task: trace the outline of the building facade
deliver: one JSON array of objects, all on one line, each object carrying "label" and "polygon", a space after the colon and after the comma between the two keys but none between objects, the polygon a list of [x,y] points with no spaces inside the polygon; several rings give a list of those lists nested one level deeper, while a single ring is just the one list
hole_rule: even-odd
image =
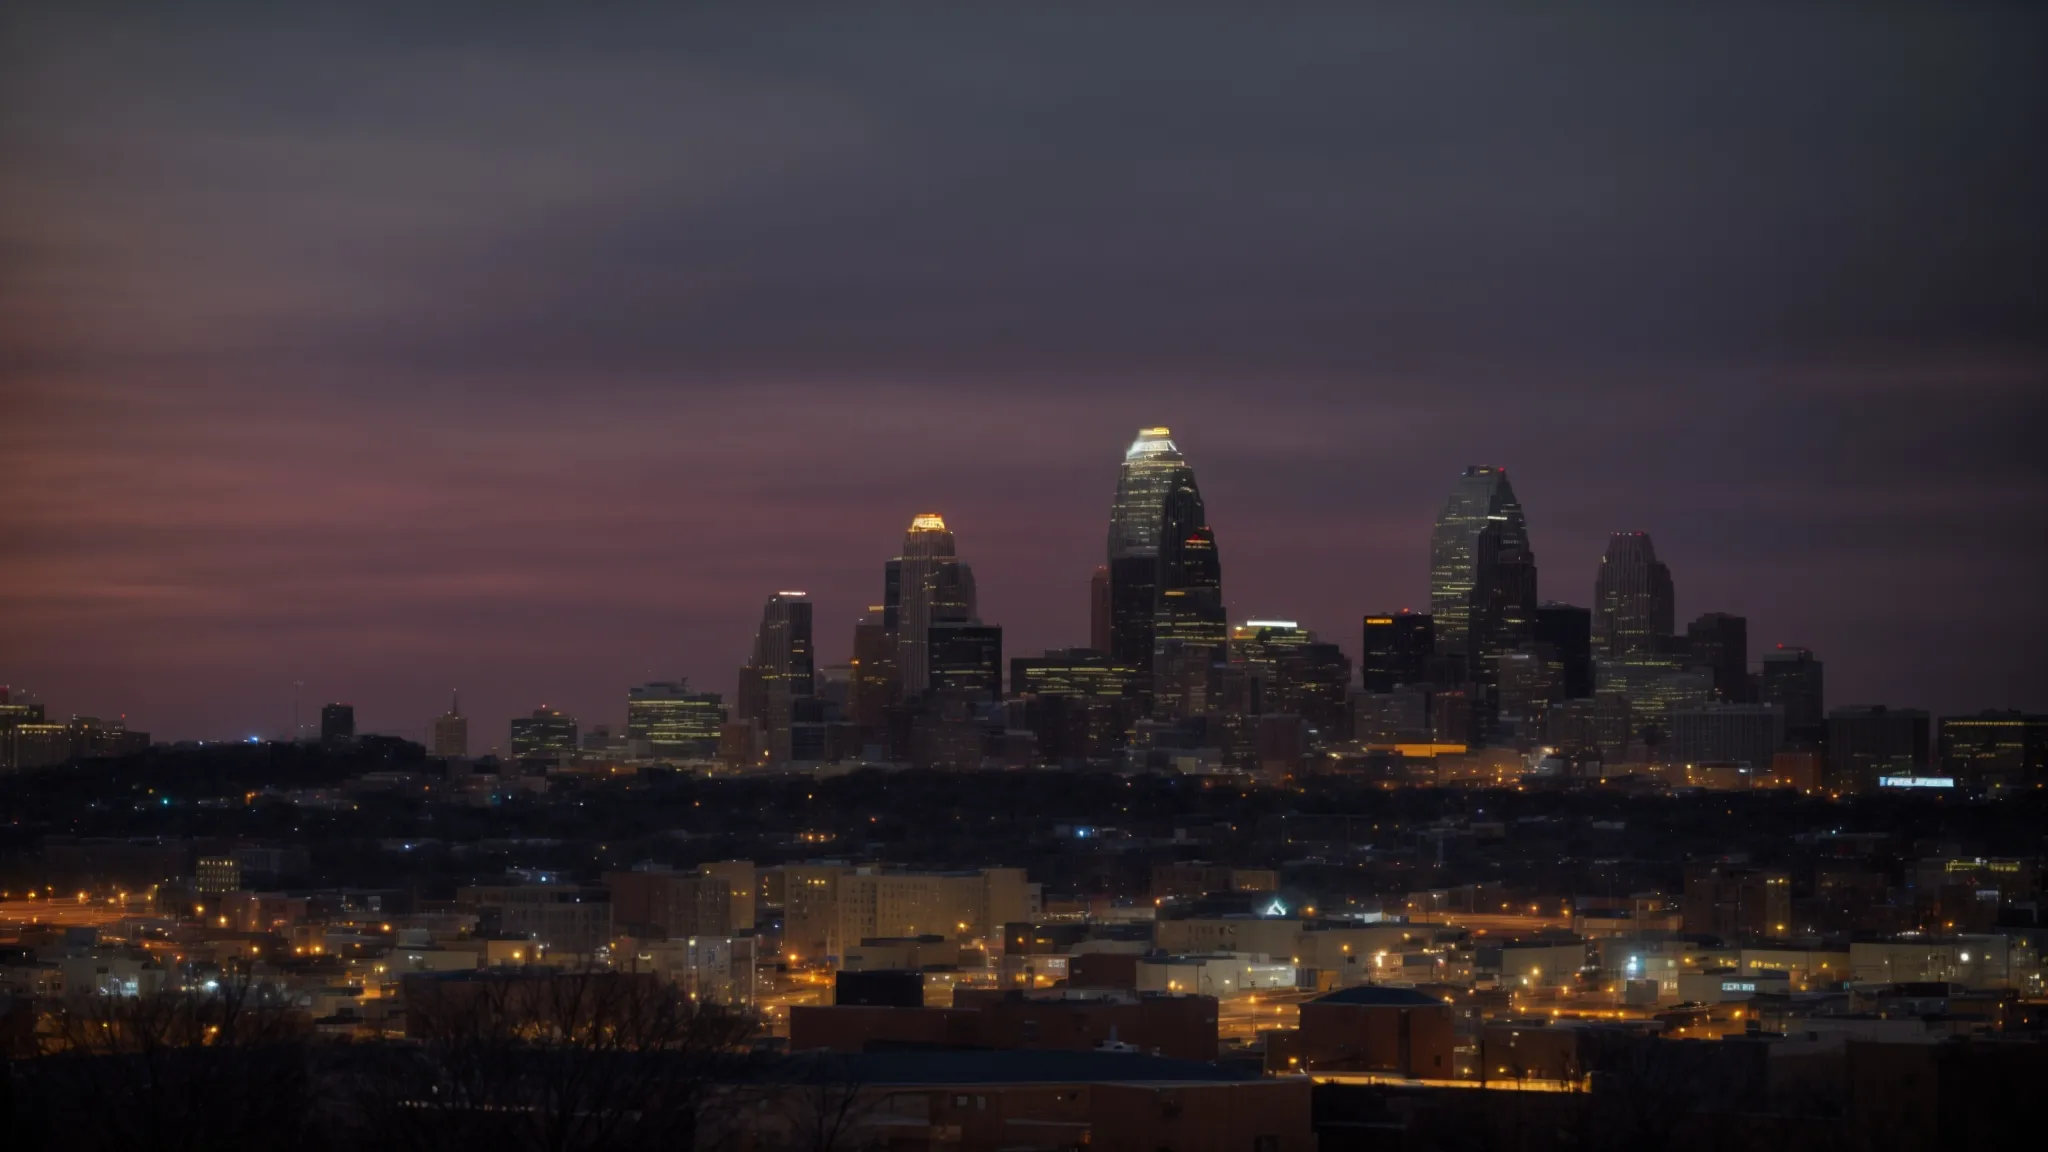
[{"label": "building facade", "polygon": [[1612,533],[1596,578],[1592,626],[1593,647],[1596,656],[1617,657],[1666,651],[1675,627],[1675,595],[1668,567],[1657,559],[1653,543],[1645,531]]},{"label": "building facade", "polygon": [[1467,466],[1435,522],[1431,547],[1431,607],[1436,655],[1462,668],[1462,679],[1489,680],[1497,656],[1520,647],[1531,635],[1537,599],[1537,572],[1523,511],[1503,469],[1489,466]]},{"label": "building facade", "polygon": [[1435,645],[1431,614],[1403,609],[1397,612],[1368,614],[1363,621],[1360,667],[1364,690],[1371,693],[1386,693],[1404,685],[1426,684],[1428,665]]},{"label": "building facade", "polygon": [[686,680],[645,683],[628,689],[626,733],[629,741],[645,743],[648,754],[658,757],[709,757],[715,754],[726,713],[718,694],[691,691]]},{"label": "building facade", "polygon": [[937,512],[923,512],[914,517],[904,539],[901,555],[885,566],[883,625],[896,639],[896,674],[905,698],[921,695],[930,685],[928,650],[931,629],[938,625],[973,621],[977,615],[976,589],[971,567],[958,558],[955,536]]}]

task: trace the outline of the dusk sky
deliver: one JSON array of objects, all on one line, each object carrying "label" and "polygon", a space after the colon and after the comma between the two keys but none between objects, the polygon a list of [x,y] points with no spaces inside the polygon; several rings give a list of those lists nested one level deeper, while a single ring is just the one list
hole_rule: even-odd
[{"label": "dusk sky", "polygon": [[1752,645],[1806,643],[1826,661],[1828,704],[2048,709],[2048,66],[2043,5],[1545,6],[1043,6],[705,6],[596,19],[588,6],[117,5],[57,0],[0,13],[0,682],[36,691],[54,714],[123,715],[161,740],[281,733],[299,679],[307,702],[353,701],[361,729],[417,736],[459,686],[477,750],[504,743],[506,718],[543,702],[618,727],[629,683],[678,676],[729,693],[768,593],[798,587],[815,595],[821,662],[840,662],[913,513],[944,514],[1012,655],[1082,642],[1121,452],[1140,425],[1167,424],[1197,472],[1218,539],[1231,617],[1295,617],[1357,656],[1362,612],[1427,603],[1429,526],[1464,464],[1504,464],[1526,508],[1544,598],[1587,604],[1607,532],[1647,529],[1675,578],[1680,623],[1711,609],[1748,615]]}]

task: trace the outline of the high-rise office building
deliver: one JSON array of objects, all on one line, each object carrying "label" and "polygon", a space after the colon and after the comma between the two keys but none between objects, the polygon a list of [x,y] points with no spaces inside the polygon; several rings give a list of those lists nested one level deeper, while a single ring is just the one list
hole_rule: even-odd
[{"label": "high-rise office building", "polygon": [[[24,756],[22,744],[39,744],[33,734],[46,727],[45,706],[23,691],[0,688],[0,772],[10,772],[30,767],[41,767],[44,757],[33,752]],[[29,730],[31,736],[24,742],[23,729]]]},{"label": "high-rise office building", "polygon": [[765,606],[750,666],[758,680],[758,703],[772,761],[780,763],[792,760],[800,742],[795,726],[817,723],[812,704],[815,694],[812,603],[803,591],[781,591],[771,596]]},{"label": "high-rise office building", "polygon": [[1823,664],[1808,648],[1780,644],[1763,654],[1757,688],[1759,702],[1778,705],[1784,713],[1786,746],[1795,749],[1814,749],[1823,746],[1826,734]]},{"label": "high-rise office building", "polygon": [[[1231,628],[1228,657],[1233,668],[1246,668],[1259,680],[1264,712],[1299,716],[1316,730],[1318,738],[1326,742],[1347,739],[1351,721],[1348,698],[1351,664],[1336,645],[1319,642],[1313,633],[1291,620],[1253,620]],[[1219,685],[1219,699],[1238,694]]]},{"label": "high-rise office building", "polygon": [[1498,720],[1502,734],[1511,733],[1518,744],[1526,748],[1544,740],[1551,708],[1566,699],[1563,665],[1549,645],[1533,641],[1512,652],[1497,656],[1495,677]]},{"label": "high-rise office building", "polygon": [[468,720],[459,711],[459,692],[451,695],[451,708],[447,713],[435,719],[431,729],[433,755],[443,758],[460,758],[468,755]]},{"label": "high-rise office building", "polygon": [[992,702],[1002,697],[1002,632],[1000,627],[975,623],[941,623],[930,628],[928,647],[928,691],[931,695]]},{"label": "high-rise office building", "polygon": [[896,671],[904,698],[915,697],[929,688],[928,644],[930,631],[935,625],[968,622],[977,617],[976,591],[971,567],[957,557],[955,537],[939,514],[926,511],[915,516],[905,536],[902,554],[885,566],[884,627],[897,638]]},{"label": "high-rise office building", "polygon": [[1612,533],[1596,579],[1592,625],[1594,654],[1610,658],[1667,651],[1675,626],[1675,596],[1668,567],[1657,559],[1651,538],[1643,531]]},{"label": "high-rise office building", "polygon": [[1089,593],[1090,613],[1090,647],[1107,655],[1110,650],[1112,639],[1111,585],[1108,565],[1098,565],[1091,576]]},{"label": "high-rise office building", "polygon": [[1348,698],[1352,669],[1351,662],[1334,643],[1311,642],[1282,657],[1276,688],[1288,710],[1300,716],[1314,732],[1316,739],[1325,744],[1348,740],[1351,734],[1351,715]]},{"label": "high-rise office building", "polygon": [[1562,674],[1566,699],[1588,698],[1594,693],[1595,681],[1591,634],[1591,611],[1586,608],[1553,601],[1539,604],[1535,614],[1533,637],[1538,643],[1548,645],[1558,661]]},{"label": "high-rise office building", "polygon": [[1165,427],[1142,429],[1128,449],[1122,464],[1108,534],[1108,558],[1110,593],[1110,655],[1129,671],[1141,697],[1150,700],[1149,682],[1156,649],[1155,625],[1161,582],[1161,548],[1168,496],[1184,483],[1192,488],[1193,476]]},{"label": "high-rise office building", "polygon": [[1369,693],[1387,693],[1402,685],[1427,684],[1427,667],[1435,645],[1431,615],[1403,609],[1398,612],[1367,615],[1364,619],[1360,666],[1364,690]]},{"label": "high-rise office building", "polygon": [[1670,734],[1667,759],[1675,764],[1737,763],[1749,766],[1754,780],[1767,776],[1783,740],[1783,713],[1776,705],[1715,703],[1699,707],[1673,709],[1667,716]]},{"label": "high-rise office building", "polygon": [[516,718],[510,722],[510,753],[514,759],[551,759],[575,754],[578,746],[578,725],[576,719],[559,711],[544,706],[533,711],[529,716]]},{"label": "high-rise office building", "polygon": [[1205,506],[1190,468],[1177,469],[1163,504],[1153,636],[1155,666],[1160,653],[1170,646],[1178,648],[1177,656],[1198,664],[1205,656],[1210,664],[1226,658],[1228,635],[1221,589],[1221,572],[1214,534],[1206,522]]},{"label": "high-rise office building", "polygon": [[1092,649],[1055,649],[1036,657],[1013,657],[1010,663],[1010,694],[1027,708],[1028,723],[1037,734],[1041,756],[1048,762],[1072,764],[1111,759],[1122,744],[1130,707],[1125,699],[1126,676],[1106,653]]},{"label": "high-rise office building", "polygon": [[1690,623],[1687,630],[1686,649],[1688,664],[1710,668],[1713,673],[1717,695],[1725,702],[1745,702],[1749,692],[1747,656],[1747,622],[1744,617],[1718,612],[1703,614]]},{"label": "high-rise office building", "polygon": [[901,693],[896,662],[898,646],[896,637],[885,625],[886,606],[874,604],[855,625],[848,713],[865,741],[880,742],[886,730],[888,709],[899,701]]},{"label": "high-rise office building", "polygon": [[1277,711],[1270,700],[1280,675],[1280,665],[1288,654],[1316,641],[1312,632],[1291,620],[1250,620],[1231,628],[1228,651],[1231,664],[1248,666],[1261,674],[1268,698],[1266,711]]},{"label": "high-rise office building", "polygon": [[1880,705],[1836,708],[1826,714],[1826,745],[1829,787],[1845,792],[1873,791],[1883,776],[1923,776],[1929,763],[1932,724],[1929,714],[1922,710],[1888,708]]},{"label": "high-rise office building", "polygon": [[645,742],[651,755],[663,758],[708,758],[715,755],[726,713],[718,693],[691,691],[686,680],[653,682],[629,688],[626,731],[629,741]]},{"label": "high-rise office building", "polygon": [[321,709],[321,741],[327,744],[347,743],[353,740],[355,735],[354,711],[352,705],[341,703],[329,703]]},{"label": "high-rise office building", "polygon": [[1431,603],[1436,654],[1459,661],[1472,680],[1490,679],[1498,655],[1514,650],[1530,638],[1537,601],[1537,574],[1523,511],[1502,467],[1468,466],[1439,515],[1431,539]]},{"label": "high-rise office building", "polygon": [[1668,732],[1667,717],[1672,710],[1702,707],[1716,699],[1710,672],[1689,669],[1672,656],[1640,653],[1617,657],[1596,657],[1596,695],[1625,697],[1629,702],[1634,734],[1651,742],[1662,741]]},{"label": "high-rise office building", "polygon": [[2041,787],[2048,779],[2048,715],[1991,711],[1972,716],[1943,717],[1939,723],[1939,772],[1956,779],[1958,783],[1999,791]]},{"label": "high-rise office building", "polygon": [[1108,655],[1093,649],[1054,649],[1039,657],[1014,656],[1010,662],[1010,691],[1013,696],[1085,696],[1115,699],[1124,696],[1124,680]]}]

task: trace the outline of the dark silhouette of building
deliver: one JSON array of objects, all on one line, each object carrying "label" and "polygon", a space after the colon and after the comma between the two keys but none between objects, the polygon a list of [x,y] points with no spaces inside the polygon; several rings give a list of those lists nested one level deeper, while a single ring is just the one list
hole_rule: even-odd
[{"label": "dark silhouette of building", "polygon": [[1824,743],[1826,734],[1823,664],[1808,648],[1780,644],[1763,655],[1757,688],[1759,702],[1778,705],[1785,717],[1785,736],[1788,746],[1796,748],[1818,748]]},{"label": "dark silhouette of building", "polygon": [[451,693],[451,709],[445,714],[436,718],[431,727],[431,750],[435,756],[445,758],[460,758],[468,755],[468,719],[459,712],[459,693]]},{"label": "dark silhouette of building", "polygon": [[1533,639],[1548,646],[1562,669],[1565,699],[1583,699],[1593,695],[1595,680],[1591,634],[1591,609],[1554,601],[1543,603],[1536,608]]},{"label": "dark silhouette of building", "polygon": [[2048,715],[1990,711],[1973,716],[1943,717],[1939,723],[1939,765],[1941,773],[1973,786],[1995,789],[2039,788],[2048,776]]},{"label": "dark silhouette of building", "polygon": [[1112,642],[1112,622],[1110,573],[1107,565],[1098,565],[1091,576],[1089,596],[1090,610],[1090,630],[1089,647],[1106,654],[1110,649]]},{"label": "dark silhouette of building", "polygon": [[1913,709],[1894,709],[1880,705],[1837,708],[1827,713],[1826,742],[1829,787],[1842,791],[1872,791],[1883,776],[1923,776],[1930,760],[1931,718],[1927,712]]},{"label": "dark silhouette of building", "polygon": [[321,741],[328,744],[347,743],[355,738],[355,723],[353,705],[339,703],[328,703],[321,710]]},{"label": "dark silhouette of building", "polygon": [[1747,764],[1756,779],[1768,775],[1783,740],[1783,716],[1777,706],[1717,703],[1697,708],[1673,710],[1668,716],[1670,761],[1683,765],[1721,762]]},{"label": "dark silhouette of building", "polygon": [[[874,969],[861,971],[840,970],[834,974],[834,1005],[841,1007],[894,1008],[921,1009],[925,1006],[923,972],[905,969]],[[816,1048],[829,1045],[811,1045]]]},{"label": "dark silhouette of building", "polygon": [[578,745],[578,725],[576,719],[559,711],[543,707],[537,709],[528,716],[513,719],[510,724],[510,752],[515,759],[536,758],[553,758],[574,753]]},{"label": "dark silhouette of building", "polygon": [[1724,703],[1745,703],[1749,694],[1747,627],[1746,618],[1725,613],[1713,612],[1702,615],[1689,624],[1686,637],[1686,654],[1689,665],[1708,667],[1713,671],[1716,693]]},{"label": "dark silhouette of building", "polygon": [[928,690],[931,694],[991,701],[1002,699],[1002,631],[999,626],[971,623],[945,623],[934,625],[928,632]]},{"label": "dark silhouette of building", "polygon": [[1429,659],[1435,646],[1431,615],[1403,609],[1397,612],[1367,615],[1364,619],[1360,665],[1364,690],[1373,693],[1390,692],[1402,685],[1426,684]]},{"label": "dark silhouette of building", "polygon": [[887,732],[887,711],[901,700],[901,686],[896,664],[897,641],[884,622],[886,606],[876,604],[855,625],[848,702],[849,718],[866,742],[879,743]]}]

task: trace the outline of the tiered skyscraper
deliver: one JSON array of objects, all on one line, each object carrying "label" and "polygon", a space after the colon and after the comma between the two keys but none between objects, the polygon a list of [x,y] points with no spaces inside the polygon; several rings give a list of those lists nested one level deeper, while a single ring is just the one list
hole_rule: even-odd
[{"label": "tiered skyscraper", "polygon": [[1138,682],[1149,681],[1153,656],[1159,570],[1159,544],[1165,498],[1185,461],[1164,427],[1141,430],[1127,451],[1121,468],[1108,534],[1108,564],[1110,571],[1110,656]]},{"label": "tiered skyscraper", "polygon": [[1228,636],[1222,597],[1220,561],[1196,478],[1164,426],[1140,430],[1123,460],[1108,536],[1109,627],[1110,656],[1128,674],[1141,697],[1149,699],[1165,661],[1172,662],[1175,679],[1187,679],[1225,656]]},{"label": "tiered skyscraper", "polygon": [[1188,712],[1186,697],[1194,696],[1197,687],[1205,700],[1209,671],[1216,663],[1227,660],[1228,632],[1221,590],[1221,569],[1214,534],[1206,521],[1205,507],[1191,469],[1182,467],[1175,474],[1163,506],[1157,604],[1154,616],[1154,681],[1157,688],[1171,678],[1184,687],[1177,709]]},{"label": "tiered skyscraper", "polygon": [[1596,579],[1593,625],[1594,655],[1613,658],[1666,651],[1675,629],[1675,596],[1669,568],[1657,559],[1653,543],[1646,532],[1637,531],[1612,533]]},{"label": "tiered skyscraper", "polygon": [[883,612],[884,629],[897,638],[896,670],[904,697],[915,697],[930,688],[929,645],[933,626],[966,623],[977,619],[976,589],[971,567],[957,557],[955,537],[939,514],[926,511],[914,517],[904,539],[902,554],[886,565]]},{"label": "tiered skyscraper", "polygon": [[1431,601],[1435,648],[1439,658],[1453,659],[1465,678],[1483,682],[1491,680],[1498,657],[1519,647],[1530,638],[1536,609],[1537,573],[1523,512],[1502,467],[1468,466],[1438,517],[1432,538]]}]

